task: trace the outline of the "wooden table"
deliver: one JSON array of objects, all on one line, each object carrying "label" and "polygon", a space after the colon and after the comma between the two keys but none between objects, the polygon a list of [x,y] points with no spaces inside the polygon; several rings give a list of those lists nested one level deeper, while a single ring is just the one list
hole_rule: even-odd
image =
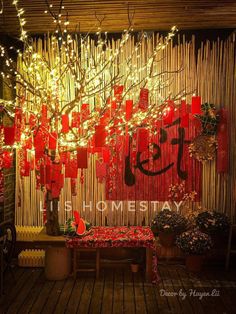
[{"label": "wooden table", "polygon": [[149,227],[133,226],[131,227],[93,227],[91,231],[88,235],[81,237],[67,237],[66,242],[66,246],[74,250],[74,256],[76,254],[76,250],[83,249],[96,249],[120,247],[131,248],[139,248],[141,247],[146,248],[146,280],[149,281],[157,282],[159,278],[157,272],[157,260],[153,233]]}]

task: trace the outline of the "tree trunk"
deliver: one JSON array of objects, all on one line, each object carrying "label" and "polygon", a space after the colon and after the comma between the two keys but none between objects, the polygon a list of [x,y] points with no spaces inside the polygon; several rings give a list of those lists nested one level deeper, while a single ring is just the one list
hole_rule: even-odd
[{"label": "tree trunk", "polygon": [[60,235],[60,229],[58,219],[58,198],[52,198],[51,193],[50,191],[47,191],[46,200],[46,215],[47,213],[46,231],[47,235],[56,236]]}]

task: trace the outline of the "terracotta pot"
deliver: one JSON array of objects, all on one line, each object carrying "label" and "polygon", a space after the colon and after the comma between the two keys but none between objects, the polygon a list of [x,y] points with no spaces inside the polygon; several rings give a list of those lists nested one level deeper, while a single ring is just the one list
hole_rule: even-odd
[{"label": "terracotta pot", "polygon": [[131,270],[133,273],[137,273],[139,270],[139,264],[136,264],[132,263],[131,266]]},{"label": "terracotta pot", "polygon": [[176,237],[177,236],[173,233],[171,233],[159,232],[159,239],[162,246],[166,247],[170,247],[174,246],[175,241]]},{"label": "terracotta pot", "polygon": [[186,257],[186,262],[185,260],[187,270],[191,272],[200,272],[202,269],[203,264],[205,256],[203,255],[189,255],[187,256]]}]

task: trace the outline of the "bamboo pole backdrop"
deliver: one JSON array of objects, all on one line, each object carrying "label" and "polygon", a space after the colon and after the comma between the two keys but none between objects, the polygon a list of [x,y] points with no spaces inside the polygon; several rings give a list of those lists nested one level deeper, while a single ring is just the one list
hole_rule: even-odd
[{"label": "bamboo pole backdrop", "polygon": [[[215,209],[226,213],[231,219],[235,221],[236,185],[236,112],[235,106],[236,96],[236,66],[235,43],[235,33],[226,40],[218,40],[214,42],[205,41],[196,52],[195,39],[193,35],[190,42],[183,37],[178,36],[178,45],[169,44],[166,49],[161,52],[160,60],[156,66],[156,71],[176,71],[182,68],[183,70],[169,77],[167,73],[163,75],[163,80],[170,80],[170,86],[160,91],[165,98],[168,94],[175,95],[180,91],[194,92],[202,97],[202,102],[213,103],[218,109],[223,107],[228,110],[230,139],[229,143],[230,157],[229,163],[230,167],[229,174],[217,174],[216,169],[216,162],[212,161],[203,165],[202,185],[201,206],[211,210]],[[96,175],[96,162],[98,155],[90,155],[88,169],[84,170],[84,183],[80,182],[80,170],[78,171],[77,188],[77,196],[71,196],[70,179],[65,179],[65,184],[60,196],[59,220],[62,224],[72,213],[69,206],[65,207],[65,202],[71,205],[73,210],[79,210],[82,216],[94,225],[132,225],[149,224],[156,212],[151,203],[147,201],[148,211],[139,211],[140,201],[135,201],[135,211],[129,211],[127,201],[120,202],[123,210],[112,207],[110,202],[105,200],[105,183],[98,182]],[[16,225],[43,225],[42,211],[44,200],[44,193],[36,189],[35,175],[32,171],[30,177],[20,177],[17,159],[16,176]],[[152,50],[155,41],[159,38],[157,34],[143,42],[141,56],[134,55],[133,62],[140,67]],[[39,51],[54,65],[56,54],[51,49],[50,38],[45,38],[44,43],[40,38],[35,43]],[[122,56],[130,56],[135,41],[131,38]],[[63,96],[69,100],[73,97],[73,88],[70,88],[68,94]],[[66,83],[73,87],[73,78],[68,77]],[[118,42],[113,40],[111,44],[113,49],[117,48]],[[192,95],[187,95],[187,100],[189,103]],[[159,203],[157,208],[161,209],[163,204]],[[91,44],[91,49],[97,50],[95,46]]]}]

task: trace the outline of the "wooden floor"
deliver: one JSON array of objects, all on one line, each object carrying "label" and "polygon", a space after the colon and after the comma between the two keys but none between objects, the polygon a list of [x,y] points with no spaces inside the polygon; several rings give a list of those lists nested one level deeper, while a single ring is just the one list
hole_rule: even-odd
[{"label": "wooden floor", "polygon": [[[104,313],[106,314],[115,313],[119,314],[124,313],[130,314],[135,313],[145,314],[143,313],[175,313],[173,314],[184,313],[188,314],[195,313],[211,313],[232,314],[236,313],[236,270],[232,270],[226,273],[220,268],[213,267],[207,269],[200,275],[193,275],[188,273],[183,265],[159,264],[159,272],[162,279],[159,285],[156,286],[145,282],[142,272],[133,275],[128,269],[106,269],[101,271],[101,275],[99,280],[95,280],[94,275],[79,274],[77,280],[70,278],[64,281],[46,281],[42,269],[19,268],[15,267],[13,270],[15,281],[10,273],[7,274],[5,280],[5,291],[4,295],[0,300],[0,313],[41,313],[45,314],[52,313]],[[202,298],[196,296],[197,291],[201,293]],[[216,296],[206,296],[207,293],[212,293]],[[183,293],[187,293],[185,299]],[[191,293],[195,293],[194,297]]]}]

